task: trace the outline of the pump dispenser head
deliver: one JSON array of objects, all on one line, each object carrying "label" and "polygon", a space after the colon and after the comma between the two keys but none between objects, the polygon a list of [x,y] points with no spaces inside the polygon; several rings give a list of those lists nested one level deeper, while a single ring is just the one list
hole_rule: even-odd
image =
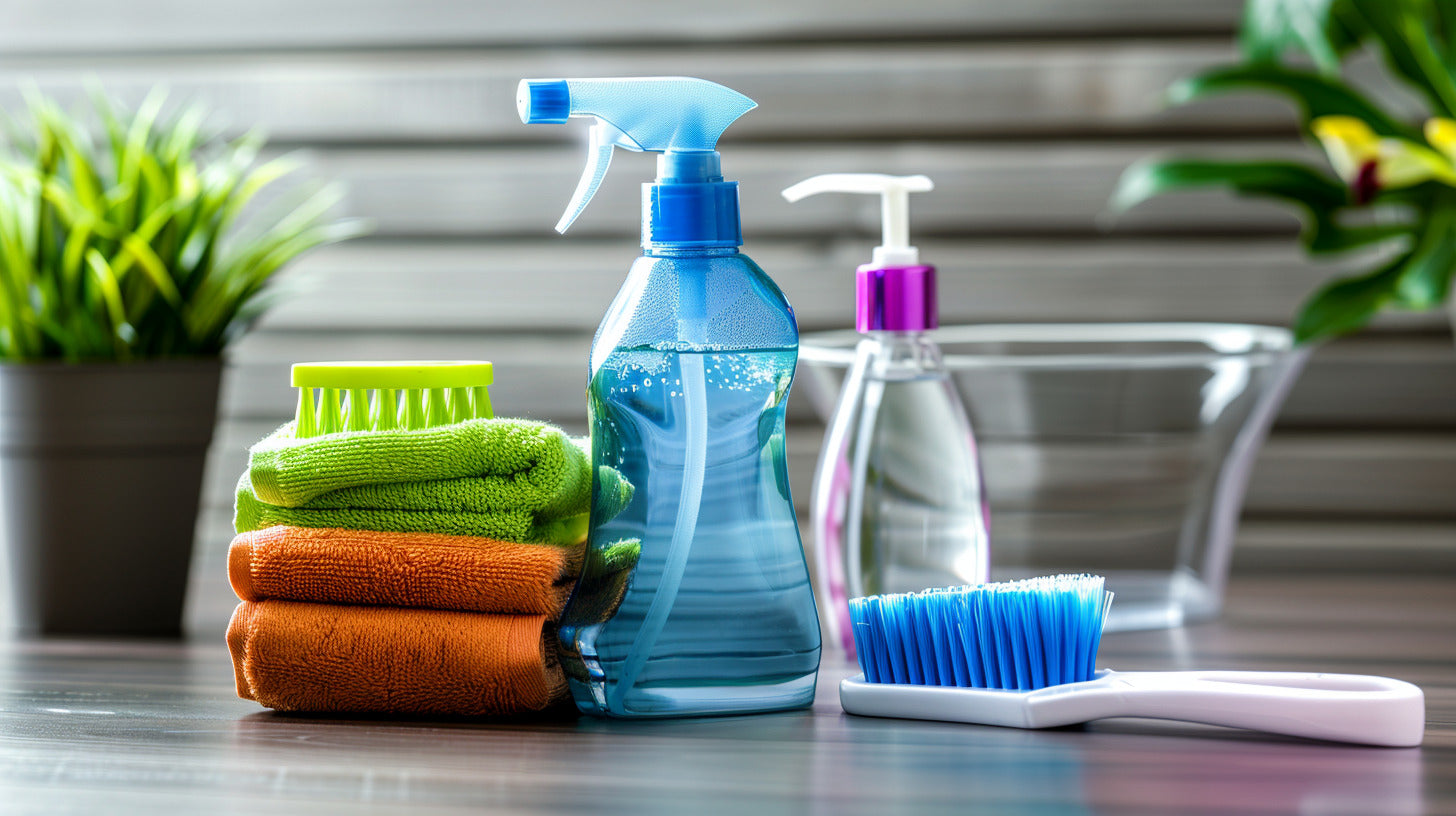
[{"label": "pump dispenser head", "polygon": [[741,242],[736,183],[723,181],[716,145],[723,131],[757,104],[749,98],[716,83],[689,77],[645,77],[641,78],[525,79],[518,85],[517,111],[525,124],[563,124],[570,118],[592,118],[587,164],[570,203],[555,229],[564,233],[585,208],[607,174],[614,148],[661,153],[658,182],[644,193],[644,242],[699,246],[736,246]]},{"label": "pump dispenser head", "polygon": [[882,225],[882,243],[874,249],[871,264],[879,268],[913,266],[919,264],[917,248],[908,243],[908,194],[912,192],[925,192],[933,189],[933,182],[925,175],[901,176],[867,173],[835,173],[816,176],[796,183],[781,193],[791,203],[819,193],[834,192],[877,194],[881,196]]},{"label": "pump dispenser head", "polygon": [[933,182],[925,175],[904,176],[864,173],[837,173],[810,177],[782,191],[783,196],[791,203],[823,192],[843,192],[881,195],[882,243],[874,249],[871,262],[858,267],[856,278],[856,326],[859,331],[921,331],[938,327],[935,267],[920,264],[917,247],[910,245],[908,235],[908,193],[933,190]]}]

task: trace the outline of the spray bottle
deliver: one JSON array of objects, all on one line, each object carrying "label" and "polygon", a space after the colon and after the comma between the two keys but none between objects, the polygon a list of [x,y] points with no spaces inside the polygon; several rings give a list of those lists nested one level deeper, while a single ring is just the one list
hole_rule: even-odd
[{"label": "spray bottle", "polygon": [[[723,131],[756,103],[723,86],[691,77],[523,80],[517,104],[524,123],[560,124],[572,117],[590,118],[588,165],[557,229],[565,232],[601,185],[615,148],[658,153],[656,182],[642,185],[642,256],[637,260],[599,328],[590,355],[588,394],[593,464],[618,470],[636,489],[626,509],[611,519],[593,514],[582,578],[568,603],[558,639],[575,703],[586,713],[625,718],[761,712],[807,706],[813,698],[820,653],[819,626],[787,478],[784,442],[786,399],[798,358],[798,329],[787,299],[757,264],[742,254],[737,184],[723,179],[716,144]],[[596,493],[618,488],[602,479]]]},{"label": "spray bottle", "polygon": [[924,176],[900,177],[876,174],[829,174],[810,178],[782,191],[790,202],[826,191],[880,195],[883,241],[856,274],[856,328],[862,335],[827,432],[816,472],[811,507],[819,563],[820,596],[826,607],[830,637],[852,656],[855,651],[848,621],[847,598],[984,582],[989,571],[989,529],[978,454],[966,412],[929,331],[938,327],[935,267],[920,264],[918,251],[908,240],[908,193],[932,190],[932,181]]}]

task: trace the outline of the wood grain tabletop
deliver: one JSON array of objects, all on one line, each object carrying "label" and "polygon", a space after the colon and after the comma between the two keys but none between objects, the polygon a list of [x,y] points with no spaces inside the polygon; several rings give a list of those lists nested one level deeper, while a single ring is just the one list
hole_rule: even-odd
[{"label": "wood grain tabletop", "polygon": [[1098,664],[1119,669],[1206,668],[1313,670],[1391,675],[1420,684],[1427,694],[1427,738],[1420,749],[1372,749],[1145,720],[1118,720],[1043,732],[849,716],[840,710],[835,686],[852,668],[826,660],[813,710],[764,716],[637,722],[569,718],[548,722],[364,720],[278,715],[237,698],[221,633],[201,632],[183,643],[57,640],[0,644],[0,812],[9,813],[632,813],[637,814],[776,813],[1213,814],[1456,814],[1456,589],[1450,577],[1236,578],[1224,620],[1170,631],[1109,635]]}]

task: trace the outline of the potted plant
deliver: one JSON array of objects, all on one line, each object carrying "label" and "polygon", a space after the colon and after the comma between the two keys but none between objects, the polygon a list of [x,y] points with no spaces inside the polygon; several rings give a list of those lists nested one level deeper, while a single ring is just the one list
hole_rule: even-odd
[{"label": "potted plant", "polygon": [[[1123,174],[1113,204],[1122,210],[1167,191],[1211,186],[1285,202],[1300,210],[1304,224],[1301,240],[1308,254],[1322,259],[1361,251],[1365,272],[1335,280],[1308,297],[1294,323],[1296,339],[1306,343],[1354,331],[1384,308],[1430,309],[1446,301],[1456,265],[1456,96],[1456,1],[1434,0],[1248,0],[1240,35],[1243,61],[1180,81],[1168,93],[1179,104],[1237,90],[1280,94],[1298,105],[1304,134],[1323,147],[1326,161],[1155,159],[1136,164]],[[1378,53],[1390,76],[1414,90],[1425,112],[1418,119],[1403,117],[1345,80],[1347,58],[1364,50]]]},{"label": "potted plant", "polygon": [[70,116],[52,101],[31,92],[27,122],[10,128],[0,154],[0,511],[9,555],[11,625],[28,634],[179,634],[205,455],[214,427],[223,349],[260,313],[274,276],[285,263],[311,248],[351,236],[358,225],[328,219],[338,194],[330,187],[299,186],[256,213],[248,206],[258,192],[295,169],[292,158],[257,161],[263,138],[252,133],[228,142],[205,132],[205,111],[195,107],[164,117],[164,96],[154,93],[131,112],[95,94],[90,117]]}]

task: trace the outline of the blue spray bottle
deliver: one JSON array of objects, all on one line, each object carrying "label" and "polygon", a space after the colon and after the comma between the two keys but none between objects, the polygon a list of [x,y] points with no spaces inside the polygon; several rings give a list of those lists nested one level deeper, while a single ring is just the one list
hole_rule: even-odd
[{"label": "blue spray bottle", "polygon": [[[593,516],[582,577],[566,609],[558,639],[575,703],[586,713],[628,718],[762,712],[807,706],[813,698],[821,647],[818,621],[787,477],[784,442],[786,400],[799,353],[796,321],[784,295],[758,265],[737,250],[741,243],[737,183],[723,180],[716,144],[723,131],[756,104],[728,88],[696,78],[652,78],[523,80],[517,104],[524,123],[562,124],[570,117],[592,118],[588,164],[557,231],[566,231],[600,186],[615,148],[659,153],[656,182],[643,185],[642,256],[636,262],[598,330],[591,352],[588,393],[593,463],[598,474],[620,473],[636,488],[625,510],[611,518]],[[620,489],[615,479],[598,478],[593,507],[614,504],[604,493]]]}]

